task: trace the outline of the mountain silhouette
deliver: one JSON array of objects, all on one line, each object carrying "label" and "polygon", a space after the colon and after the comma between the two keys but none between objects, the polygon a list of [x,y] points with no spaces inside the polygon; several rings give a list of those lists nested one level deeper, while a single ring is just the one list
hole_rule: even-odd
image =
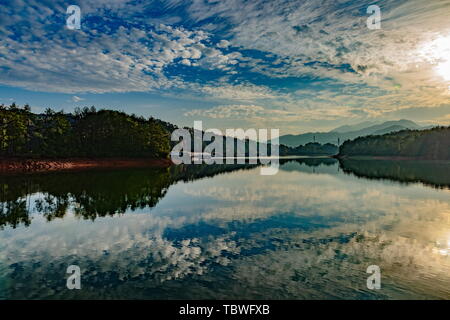
[{"label": "mountain silhouette", "polygon": [[284,135],[279,137],[279,143],[291,147],[295,147],[299,145],[304,145],[311,142],[317,142],[323,144],[330,143],[337,144],[339,138],[340,144],[347,140],[351,140],[360,137],[370,135],[379,135],[409,129],[422,129],[422,127],[412,121],[403,119],[396,121],[389,121],[379,124],[374,124],[371,122],[364,122],[353,126],[349,125],[339,127],[328,132],[313,132],[296,135]]}]

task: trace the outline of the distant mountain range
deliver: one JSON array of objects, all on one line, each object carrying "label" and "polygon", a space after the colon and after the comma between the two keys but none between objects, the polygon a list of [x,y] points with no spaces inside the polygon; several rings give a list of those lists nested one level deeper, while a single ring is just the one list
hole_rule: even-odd
[{"label": "distant mountain range", "polygon": [[337,144],[339,139],[341,145],[345,140],[351,140],[359,137],[371,135],[382,135],[388,133],[395,132],[407,129],[412,129],[416,130],[421,129],[426,129],[426,127],[422,127],[412,121],[403,119],[396,121],[388,121],[380,124],[375,122],[371,122],[367,121],[353,125],[345,125],[334,129],[328,132],[314,132],[296,135],[284,135],[279,137],[279,143],[291,147],[296,147],[300,145],[304,145],[311,142],[316,142],[324,144],[328,143]]}]

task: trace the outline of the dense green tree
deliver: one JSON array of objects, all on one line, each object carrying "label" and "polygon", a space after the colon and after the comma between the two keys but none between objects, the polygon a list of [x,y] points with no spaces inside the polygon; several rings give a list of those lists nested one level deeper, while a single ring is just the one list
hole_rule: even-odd
[{"label": "dense green tree", "polygon": [[435,128],[424,130],[408,130],[382,135],[361,137],[351,141],[347,141],[340,147],[339,154],[340,157],[358,156],[398,157],[405,157],[420,158],[432,160],[450,160],[450,127],[435,127]]},{"label": "dense green tree", "polygon": [[128,115],[123,112],[108,110],[97,110],[93,107],[89,108],[77,109],[74,114],[67,114],[62,111],[56,112],[48,108],[43,114],[32,114],[27,104],[23,109],[13,104],[8,107],[0,105],[0,156],[9,157],[52,158],[77,157],[137,157],[160,158],[167,157],[170,150],[170,135],[168,130],[165,126],[166,123],[153,118],[147,119],[133,115]]},{"label": "dense green tree", "polygon": [[27,128],[29,121],[30,113],[27,108],[19,109],[14,102],[11,106],[7,107],[2,105],[0,108],[0,151],[2,155],[12,156],[26,152],[25,148],[27,140]]}]

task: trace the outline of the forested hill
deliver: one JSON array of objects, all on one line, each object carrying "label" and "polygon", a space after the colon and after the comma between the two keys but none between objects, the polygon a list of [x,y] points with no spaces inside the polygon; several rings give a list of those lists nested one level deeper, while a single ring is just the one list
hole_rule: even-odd
[{"label": "forested hill", "polygon": [[[28,105],[21,107],[14,104],[10,106],[0,105],[0,158],[28,158],[32,159],[47,158],[110,158],[115,157],[138,158],[167,158],[171,149],[179,141],[170,141],[170,135],[178,126],[153,118],[147,119],[112,110],[97,110],[93,107],[89,108],[77,109],[72,113],[56,112],[48,108],[43,114],[34,114]],[[334,155],[337,151],[337,147],[333,145],[323,145],[313,143],[295,148],[280,146],[280,155]],[[247,156],[249,152],[249,139],[244,141],[244,152]],[[234,138],[235,151],[237,156],[238,144],[238,139]],[[203,141],[203,149],[210,143]],[[220,138],[225,144],[225,137],[221,136],[214,139]],[[193,136],[193,128],[187,128]],[[271,155],[271,145],[267,149]],[[192,138],[192,149],[194,142]]]},{"label": "forested hill", "polygon": [[437,127],[432,129],[422,130],[406,130],[398,132],[386,134],[381,136],[371,136],[361,137],[351,141],[347,141],[340,146],[338,157],[372,156],[375,157],[400,157],[417,158],[433,160],[450,160],[450,127]]},{"label": "forested hill", "polygon": [[82,157],[133,157],[166,158],[170,151],[170,129],[160,120],[151,118],[147,119],[117,111],[107,110],[97,110],[93,108],[78,109],[73,113],[56,112],[48,108],[44,114],[32,114],[28,105],[21,108],[13,104],[8,107],[0,104],[0,157],[55,158]]}]

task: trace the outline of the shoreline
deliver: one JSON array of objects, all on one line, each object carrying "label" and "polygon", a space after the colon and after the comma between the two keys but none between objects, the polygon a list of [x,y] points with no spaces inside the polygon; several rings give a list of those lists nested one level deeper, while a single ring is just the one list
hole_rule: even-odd
[{"label": "shoreline", "polygon": [[[169,159],[165,158],[154,159],[144,158],[89,158],[45,159],[15,158],[0,158],[0,174],[15,173],[38,173],[58,171],[70,171],[96,169],[133,168],[144,168],[148,167],[165,168],[172,166],[173,162]],[[404,157],[382,156],[343,156],[335,155],[333,156],[289,156],[279,157],[280,160],[284,159],[327,158],[333,158],[339,160],[350,160],[365,161],[369,160],[410,161],[427,161],[450,162],[450,160],[443,160],[429,159],[422,157]]]},{"label": "shoreline", "polygon": [[58,159],[35,159],[23,158],[0,158],[0,173],[28,173],[58,171],[95,169],[124,168],[134,168],[157,167],[164,168],[172,165],[172,160],[163,158],[159,159],[131,158],[80,158]]},{"label": "shoreline", "polygon": [[415,157],[395,156],[359,156],[335,155],[330,157],[340,160],[362,160],[360,161],[369,160],[383,160],[400,161],[398,160],[405,161],[409,160],[412,161],[443,161],[445,162],[450,161],[449,159],[435,159],[427,157]]}]

